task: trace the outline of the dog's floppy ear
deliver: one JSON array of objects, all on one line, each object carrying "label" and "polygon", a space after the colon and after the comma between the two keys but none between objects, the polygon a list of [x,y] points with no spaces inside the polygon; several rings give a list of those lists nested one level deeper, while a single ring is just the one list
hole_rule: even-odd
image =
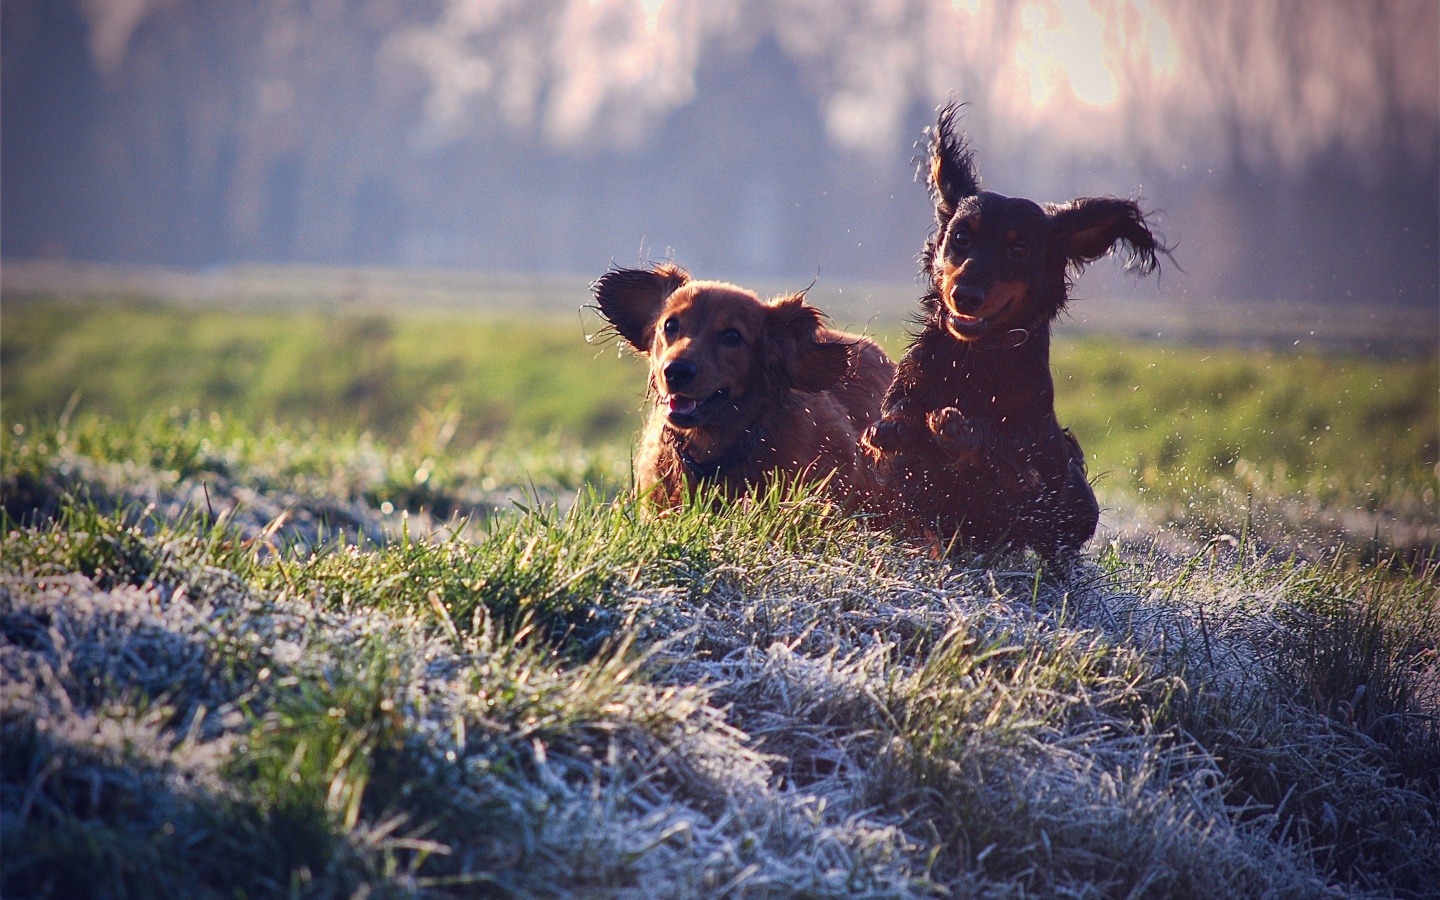
[{"label": "dog's floppy ear", "polygon": [[963,133],[957,130],[956,120],[960,112],[960,105],[949,103],[941,108],[936,125],[930,132],[930,166],[928,181],[936,207],[937,225],[943,229],[950,221],[960,200],[978,193],[980,182],[972,151]]},{"label": "dog's floppy ear", "polygon": [[610,324],[619,336],[641,353],[649,352],[655,324],[669,296],[690,281],[689,273],[680,267],[669,263],[658,265],[649,270],[639,269],[618,269],[606,273],[593,283],[592,292],[600,313]]},{"label": "dog's floppy ear", "polygon": [[1077,270],[1108,253],[1117,242],[1123,243],[1128,251],[1127,268],[1134,268],[1145,275],[1159,267],[1157,254],[1168,253],[1168,249],[1156,236],[1135,201],[1107,198],[1081,198],[1062,205],[1047,207],[1047,214],[1051,220],[1052,238],[1068,264]]},{"label": "dog's floppy ear", "polygon": [[780,374],[790,387],[812,393],[828,389],[847,373],[850,365],[850,350],[847,344],[819,341],[818,336],[823,324],[823,312],[805,303],[803,292],[771,301],[767,332],[772,368]]}]

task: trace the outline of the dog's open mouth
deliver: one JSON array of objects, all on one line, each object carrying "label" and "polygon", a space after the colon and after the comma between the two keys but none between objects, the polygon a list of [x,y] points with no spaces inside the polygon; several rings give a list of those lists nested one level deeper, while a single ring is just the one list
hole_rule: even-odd
[{"label": "dog's open mouth", "polygon": [[946,309],[946,327],[956,337],[962,340],[969,340],[977,338],[984,334],[990,327],[990,318],[984,317],[970,316],[953,312]]},{"label": "dog's open mouth", "polygon": [[663,397],[661,401],[667,411],[667,417],[670,423],[679,427],[693,427],[701,423],[719,403],[723,402],[728,394],[727,390],[722,388],[703,400],[692,397],[676,394]]},{"label": "dog's open mouth", "polygon": [[959,313],[947,307],[943,309],[946,329],[954,336],[963,341],[976,340],[990,330],[995,320],[1007,310],[1010,304],[1006,302],[986,316],[975,316]]}]

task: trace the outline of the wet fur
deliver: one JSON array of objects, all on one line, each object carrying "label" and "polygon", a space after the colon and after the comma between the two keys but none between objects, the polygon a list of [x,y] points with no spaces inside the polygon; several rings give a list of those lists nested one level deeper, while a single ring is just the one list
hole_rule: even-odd
[{"label": "wet fur", "polygon": [[676,505],[701,483],[718,483],[731,498],[767,488],[777,473],[802,482],[825,481],[828,494],[851,508],[860,508],[875,491],[873,470],[857,442],[861,433],[878,418],[881,399],[896,368],[880,347],[867,338],[828,329],[819,310],[805,303],[803,292],[764,301],[749,290],[721,282],[692,280],[679,266],[664,264],[650,268],[609,271],[592,285],[596,305],[615,332],[648,362],[651,409],[635,459],[635,484],[662,508]]},{"label": "wet fur", "polygon": [[928,180],[935,205],[936,227],[920,258],[929,290],[922,299],[917,332],[882,403],[882,417],[862,438],[884,484],[882,501],[890,517],[907,531],[953,549],[1032,548],[1049,559],[1071,555],[1095,534],[1099,512],[1078,440],[1057,421],[1049,359],[1051,325],[1067,305],[1070,276],[1120,243],[1140,273],[1152,271],[1166,251],[1135,202],[1105,196],[1049,205],[982,191],[972,152],[956,126],[957,106],[943,107],[930,141]]}]

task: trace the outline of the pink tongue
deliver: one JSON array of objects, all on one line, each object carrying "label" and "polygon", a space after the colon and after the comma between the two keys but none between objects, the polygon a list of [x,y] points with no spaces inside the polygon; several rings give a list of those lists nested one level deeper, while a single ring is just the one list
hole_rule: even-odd
[{"label": "pink tongue", "polygon": [[696,400],[692,398],[674,396],[670,396],[667,401],[670,414],[688,414],[694,411],[698,404]]}]

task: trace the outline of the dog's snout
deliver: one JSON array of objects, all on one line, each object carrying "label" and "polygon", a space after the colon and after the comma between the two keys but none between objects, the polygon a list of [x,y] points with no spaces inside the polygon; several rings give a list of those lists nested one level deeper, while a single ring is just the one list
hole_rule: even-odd
[{"label": "dog's snout", "polygon": [[697,373],[697,366],[691,361],[681,359],[669,362],[663,369],[663,373],[667,388],[672,393],[683,388],[693,380]]},{"label": "dog's snout", "polygon": [[981,308],[985,299],[985,293],[977,288],[965,285],[957,285],[952,291],[951,297],[955,309],[961,313],[972,314]]}]

